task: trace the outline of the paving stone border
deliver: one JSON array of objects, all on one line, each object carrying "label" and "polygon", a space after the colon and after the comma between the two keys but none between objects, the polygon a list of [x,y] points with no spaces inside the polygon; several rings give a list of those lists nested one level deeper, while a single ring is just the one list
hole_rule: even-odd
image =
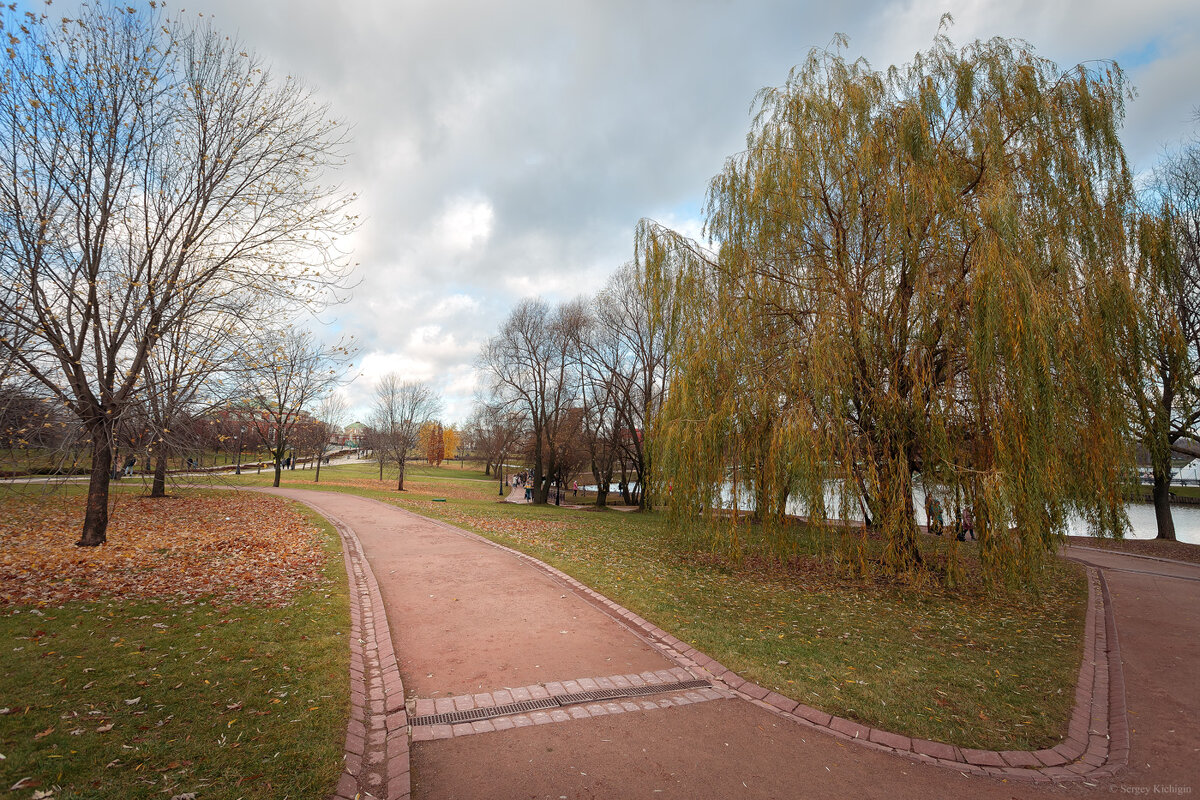
[{"label": "paving stone border", "polygon": [[[565,722],[573,720],[632,712],[647,711],[715,700],[732,698],[734,694],[723,686],[685,690],[656,697],[618,698],[498,717],[478,721],[410,727],[412,741],[429,741],[528,726]],[[476,694],[467,694],[430,699],[409,699],[409,718],[482,708],[489,708],[527,701],[596,690],[673,684],[696,678],[691,672],[680,666],[669,670],[551,682]]]},{"label": "paving stone border", "polygon": [[402,683],[378,584],[353,530],[335,517],[319,511],[337,530],[342,540],[351,604],[350,646],[351,710],[346,732],[344,769],[330,800],[360,800],[365,797],[384,800],[409,800],[411,793],[408,722]]},{"label": "paving stone border", "polygon": [[1109,778],[1128,763],[1129,733],[1122,664],[1112,603],[1103,571],[1079,559],[1071,558],[1087,568],[1089,592],[1083,656],[1076,685],[1076,701],[1066,738],[1055,747],[1036,751],[979,750],[899,735],[819,711],[745,679],[710,657],[597,592],[567,574],[531,556],[451,524],[385,504],[461,535],[495,547],[547,574],[607,614],[692,675],[725,686],[734,694],[790,721],[869,748],[966,773],[1009,780],[1056,783]]}]

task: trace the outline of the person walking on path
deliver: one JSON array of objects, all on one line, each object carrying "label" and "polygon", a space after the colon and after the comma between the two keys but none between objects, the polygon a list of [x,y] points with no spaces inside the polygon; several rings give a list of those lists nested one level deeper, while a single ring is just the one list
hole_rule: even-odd
[{"label": "person walking on path", "polygon": [[930,494],[925,494],[925,527],[929,529],[929,533],[935,536],[942,536],[942,502]]},{"label": "person walking on path", "polygon": [[927,503],[927,512],[929,533],[938,536],[942,536],[943,520],[943,515],[942,506],[939,500],[935,497],[931,497]]},{"label": "person walking on path", "polygon": [[972,506],[968,504],[963,510],[961,518],[961,527],[958,538],[961,541],[965,541],[967,535],[969,534],[972,540],[976,540],[974,529],[974,518]]}]

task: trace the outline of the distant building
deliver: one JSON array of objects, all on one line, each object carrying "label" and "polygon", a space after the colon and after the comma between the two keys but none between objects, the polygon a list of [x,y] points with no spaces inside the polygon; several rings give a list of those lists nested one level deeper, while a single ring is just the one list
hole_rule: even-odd
[{"label": "distant building", "polygon": [[356,421],[346,426],[343,430],[343,441],[341,442],[345,447],[356,448],[363,446],[363,438],[368,426],[363,423]]}]

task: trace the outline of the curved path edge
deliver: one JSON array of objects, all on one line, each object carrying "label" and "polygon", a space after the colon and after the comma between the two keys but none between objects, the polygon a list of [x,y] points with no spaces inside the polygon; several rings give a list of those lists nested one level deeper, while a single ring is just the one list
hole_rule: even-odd
[{"label": "curved path edge", "polygon": [[378,584],[354,530],[332,514],[305,503],[332,524],[341,538],[351,601],[350,657],[351,707],[346,733],[344,768],[330,800],[358,800],[363,797],[378,797],[393,800],[407,800],[411,795],[409,732],[403,685]]},{"label": "curved path edge", "polygon": [[1034,751],[980,750],[899,735],[814,709],[747,680],[720,663],[562,571],[527,554],[451,524],[386,503],[390,507],[421,518],[457,534],[495,547],[547,574],[607,614],[696,677],[716,681],[741,698],[793,722],[869,748],[976,775],[1043,783],[1077,781],[1110,777],[1127,763],[1129,748],[1129,729],[1125,703],[1124,680],[1112,601],[1101,569],[1080,560],[1088,572],[1089,594],[1083,655],[1076,685],[1076,701],[1065,741],[1052,748]]},{"label": "curved path edge", "polygon": [[[966,773],[1009,780],[1054,783],[1111,777],[1128,763],[1129,733],[1122,665],[1112,600],[1102,569],[1073,557],[1087,569],[1089,592],[1083,654],[1076,684],[1076,701],[1065,740],[1053,748],[1033,751],[981,750],[900,735],[814,709],[747,680],[720,663],[562,571],[530,555],[454,525],[371,498],[360,498],[422,519],[454,533],[501,550],[555,579],[695,676],[717,682],[741,698],[794,723],[858,745]],[[354,530],[333,516],[305,502],[332,523],[342,539],[351,598],[351,714],[347,729],[345,767],[332,800],[354,800],[361,795],[399,800],[411,797],[409,742],[411,734],[402,684],[379,588]]]}]

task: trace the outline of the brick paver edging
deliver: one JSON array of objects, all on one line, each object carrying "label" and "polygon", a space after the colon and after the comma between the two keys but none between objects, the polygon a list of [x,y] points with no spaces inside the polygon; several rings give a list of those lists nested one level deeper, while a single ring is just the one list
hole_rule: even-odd
[{"label": "brick paver edging", "polygon": [[695,676],[718,681],[737,695],[777,715],[859,745],[970,774],[1043,783],[1108,778],[1127,763],[1129,748],[1129,729],[1126,711],[1123,672],[1111,599],[1102,570],[1082,561],[1088,572],[1089,596],[1084,638],[1084,652],[1076,686],[1076,701],[1066,739],[1056,747],[1035,751],[1005,751],[979,750],[899,735],[819,711],[745,679],[704,654],[565,573],[529,555],[443,521],[427,517],[390,504],[384,504],[499,549],[559,580]]},{"label": "brick paver edging", "polygon": [[[624,697],[494,717],[479,721],[423,725],[411,727],[413,741],[430,741],[529,726],[565,722],[593,717],[655,710],[733,697],[733,693],[720,685],[712,688],[707,687],[639,697]],[[545,699],[574,693],[618,688],[663,686],[694,679],[695,675],[681,666],[669,670],[558,681],[481,693],[438,698],[409,700],[410,719],[479,708],[494,708],[524,701]]]},{"label": "brick paver edging", "polygon": [[346,733],[344,769],[331,800],[354,800],[371,797],[389,800],[408,800],[411,791],[408,726],[403,687],[378,584],[353,529],[326,512],[318,512],[331,522],[341,537],[351,600],[350,663],[351,691],[351,711]]}]

